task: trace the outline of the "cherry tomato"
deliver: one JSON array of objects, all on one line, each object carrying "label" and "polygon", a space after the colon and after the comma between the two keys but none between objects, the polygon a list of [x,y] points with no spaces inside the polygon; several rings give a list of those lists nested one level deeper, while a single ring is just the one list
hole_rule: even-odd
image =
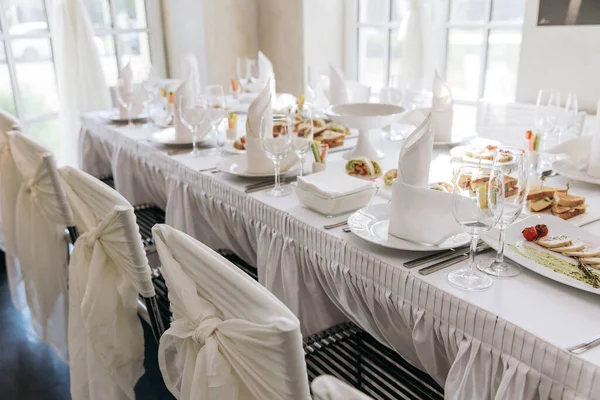
[{"label": "cherry tomato", "polygon": [[535,227],[533,226],[529,226],[531,227],[526,227],[522,232],[523,237],[528,241],[535,241],[538,237],[538,233]]},{"label": "cherry tomato", "polygon": [[535,228],[538,234],[538,239],[543,237],[547,236],[548,232],[548,227],[544,224],[539,224],[535,226]]}]

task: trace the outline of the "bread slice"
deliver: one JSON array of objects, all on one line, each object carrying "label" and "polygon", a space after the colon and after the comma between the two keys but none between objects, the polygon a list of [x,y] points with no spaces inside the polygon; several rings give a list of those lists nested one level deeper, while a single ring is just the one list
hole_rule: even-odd
[{"label": "bread slice", "polygon": [[564,220],[567,220],[579,215],[584,214],[588,206],[589,205],[585,204],[580,206],[572,208],[553,205],[551,210],[552,214]]},{"label": "bread slice", "polygon": [[326,130],[329,130],[341,133],[347,136],[349,133],[349,129],[341,125],[334,123],[330,123],[326,125]]},{"label": "bread slice", "polygon": [[562,247],[551,248],[551,250],[559,253],[572,252],[584,250],[585,246],[582,242],[578,242],[576,243],[572,243],[572,244],[568,246]]},{"label": "bread slice", "polygon": [[572,244],[572,240],[568,236],[563,235],[559,236],[555,236],[549,237],[547,236],[537,240],[537,243],[542,246],[549,249],[556,248],[564,247],[568,246]]},{"label": "bread slice", "polygon": [[541,199],[546,197],[550,198],[554,198],[554,193],[558,192],[559,193],[567,193],[568,189],[564,188],[549,187],[545,185],[542,187],[539,185],[532,185],[527,196],[526,200],[533,201]]},{"label": "bread slice", "polygon": [[566,256],[582,258],[588,258],[600,256],[600,247],[596,247],[586,246],[582,250],[574,251],[562,252]]},{"label": "bread slice", "polygon": [[339,132],[329,130],[325,130],[320,136],[314,139],[324,144],[328,144],[329,148],[333,148],[341,146],[344,144],[345,135]]},{"label": "bread slice", "polygon": [[600,257],[587,257],[583,258],[580,258],[580,261],[585,264],[590,266],[596,269],[600,269]]},{"label": "bread slice", "polygon": [[553,200],[549,198],[543,198],[541,199],[529,202],[529,207],[531,211],[536,212],[540,212],[547,209],[553,205]]},{"label": "bread slice", "polygon": [[585,202],[586,198],[584,197],[572,195],[565,193],[556,192],[554,195],[554,201],[557,205],[565,207],[575,207],[583,205]]},{"label": "bread slice", "polygon": [[514,187],[506,187],[505,190],[505,196],[506,198],[511,197],[517,194],[518,192],[518,187],[516,186],[512,186]]}]

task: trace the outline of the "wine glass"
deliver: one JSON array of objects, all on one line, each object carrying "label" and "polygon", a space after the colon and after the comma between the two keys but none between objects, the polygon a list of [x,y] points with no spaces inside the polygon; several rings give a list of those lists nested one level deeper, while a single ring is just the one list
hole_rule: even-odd
[{"label": "wine glass", "polygon": [[249,75],[250,75],[248,59],[245,57],[237,57],[236,64],[236,68],[237,78],[240,84],[241,90],[243,93],[247,86],[249,79]]},{"label": "wine glass", "polygon": [[[193,149],[191,153],[192,157],[197,157],[201,154],[197,147],[198,140],[199,140],[198,134],[200,127],[208,120],[208,105],[205,98],[201,94],[191,83],[186,83],[182,89],[178,91],[178,107],[179,117],[184,126],[185,126],[192,132],[193,138]],[[206,135],[206,132],[202,135],[202,136]]]},{"label": "wine glass", "polygon": [[287,156],[291,149],[292,139],[292,114],[284,113],[273,113],[273,116],[264,116],[261,118],[260,133],[260,144],[267,157],[273,161],[275,168],[275,187],[268,193],[272,196],[277,197],[288,195],[290,192],[289,187],[282,187],[280,184],[280,165],[282,160]]},{"label": "wine glass", "polygon": [[572,93],[568,93],[564,109],[563,110],[563,115],[561,119],[561,129],[559,132],[559,136],[558,140],[560,144],[562,140],[562,134],[568,132],[574,125],[579,111],[578,108],[578,99],[576,94]]},{"label": "wine glass", "polygon": [[468,267],[454,271],[448,274],[448,279],[451,284],[461,289],[472,291],[484,290],[490,287],[493,282],[492,277],[480,273],[475,267],[475,256],[479,237],[491,229],[498,221],[502,213],[504,193],[503,176],[501,172],[496,175],[494,179],[487,179],[487,173],[481,169],[474,167],[461,167],[457,174],[453,195],[453,213],[457,222],[462,225],[471,238],[471,247]]},{"label": "wine glass", "polygon": [[[526,198],[528,175],[528,162],[526,154],[523,149],[512,147],[499,147],[494,160],[490,176],[490,181],[499,180],[499,175],[503,175],[505,192],[502,212],[498,223],[499,231],[499,238],[497,255],[495,259],[484,259],[478,263],[478,269],[492,276],[501,278],[518,276],[521,271],[520,266],[510,263],[504,262],[505,232],[506,228],[517,220],[523,208]],[[512,160],[507,163],[507,157]],[[488,192],[488,196],[493,195]]]},{"label": "wine glass", "polygon": [[257,60],[255,59],[248,59],[248,61],[249,81],[254,84],[254,83],[259,82],[258,81],[260,77],[260,73]]},{"label": "wine glass", "polygon": [[307,109],[298,109],[293,122],[292,137],[292,147],[300,159],[300,177],[302,177],[304,173],[304,164],[305,154],[310,150],[310,146],[313,139],[314,128],[312,121],[312,113]]},{"label": "wine glass", "polygon": [[[557,90],[551,89],[553,90],[539,90],[537,100],[535,114],[535,126],[540,133],[541,133],[542,143],[540,147],[542,150],[550,147],[555,143],[550,143],[551,135],[557,125],[560,112],[560,94]],[[544,153],[545,154],[540,153],[538,164],[538,172],[541,172],[551,167],[551,155]]]},{"label": "wine glass", "polygon": [[133,128],[133,108],[135,104],[136,96],[135,84],[133,81],[119,78],[117,81],[116,96],[118,101],[120,105],[126,109],[128,118],[128,128]]},{"label": "wine glass", "polygon": [[208,107],[208,120],[211,126],[211,130],[210,134],[217,140],[217,145],[219,145],[219,133],[218,128],[225,115],[225,98],[223,88],[221,85],[208,85],[206,88],[206,99]]}]

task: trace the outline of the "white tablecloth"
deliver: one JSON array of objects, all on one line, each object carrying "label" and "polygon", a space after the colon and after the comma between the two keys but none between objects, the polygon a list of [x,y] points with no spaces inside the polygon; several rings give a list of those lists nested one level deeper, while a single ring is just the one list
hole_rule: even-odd
[{"label": "white tablecloth", "polygon": [[[430,373],[445,389],[448,398],[467,399],[600,398],[600,347],[576,357],[563,349],[600,334],[600,298],[541,277],[527,270],[516,278],[497,281],[492,289],[476,293],[465,292],[448,285],[446,272],[464,265],[459,264],[449,269],[425,277],[403,267],[402,263],[421,254],[380,248],[340,229],[325,231],[321,226],[344,218],[329,220],[300,206],[295,197],[273,198],[262,192],[246,195],[243,190],[250,180],[221,173],[198,172],[215,165],[218,156],[194,159],[186,154],[169,156],[165,149],[147,140],[153,128],[126,128],[107,124],[102,112],[84,115],[81,135],[82,167],[97,177],[113,173],[117,189],[133,204],[152,202],[166,209],[167,223],[190,234],[211,247],[231,249],[248,262],[258,267],[260,281],[289,307],[300,319],[304,334],[310,334],[350,318],[410,361]],[[592,209],[600,210],[599,188],[574,182],[572,191],[587,196]],[[437,179],[449,174],[446,149],[436,150],[431,174]],[[396,166],[399,147],[386,142],[387,157],[382,161],[384,169]],[[329,168],[342,168],[341,153],[330,155]],[[585,227],[600,235],[600,222]],[[547,181],[551,185],[566,184],[560,177]]]}]

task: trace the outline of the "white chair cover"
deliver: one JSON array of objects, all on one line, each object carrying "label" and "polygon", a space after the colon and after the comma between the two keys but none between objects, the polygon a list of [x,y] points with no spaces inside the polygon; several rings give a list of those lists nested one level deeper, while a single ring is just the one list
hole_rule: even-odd
[{"label": "white chair cover", "polygon": [[138,379],[143,375],[144,343],[142,327],[137,315],[137,293],[147,297],[155,295],[150,271],[132,207],[123,197],[100,181],[83,172],[66,166],[60,170],[81,236],[76,241],[69,266],[69,343],[71,396],[75,400],[110,400],[135,399],[134,387]]},{"label": "white chair cover", "polygon": [[332,376],[324,375],[318,377],[312,382],[311,387],[314,400],[372,400],[372,398]]},{"label": "white chair cover", "polygon": [[19,310],[24,310],[27,306],[24,285],[17,255],[16,234],[16,205],[18,192],[22,183],[22,179],[15,166],[9,140],[9,131],[18,126],[18,120],[10,114],[0,111],[0,225],[1,247],[5,250],[7,277],[13,305]]},{"label": "white chair cover", "polygon": [[36,334],[41,341],[49,343],[63,360],[68,360],[67,349],[66,313],[67,307],[67,273],[68,251],[65,228],[74,225],[73,214],[67,202],[65,192],[58,177],[55,159],[51,152],[23,134],[16,131],[8,136],[15,166],[22,179],[17,197],[16,210],[16,236],[17,254],[25,287],[27,302]]},{"label": "white chair cover", "polygon": [[207,247],[189,236],[166,225],[154,225],[153,234],[162,265],[162,271],[168,287],[173,316],[171,327],[161,337],[159,349],[159,362],[164,381],[176,398],[185,400],[192,399],[232,400],[239,399],[310,399],[306,368],[298,319],[273,295],[239,269]]}]

